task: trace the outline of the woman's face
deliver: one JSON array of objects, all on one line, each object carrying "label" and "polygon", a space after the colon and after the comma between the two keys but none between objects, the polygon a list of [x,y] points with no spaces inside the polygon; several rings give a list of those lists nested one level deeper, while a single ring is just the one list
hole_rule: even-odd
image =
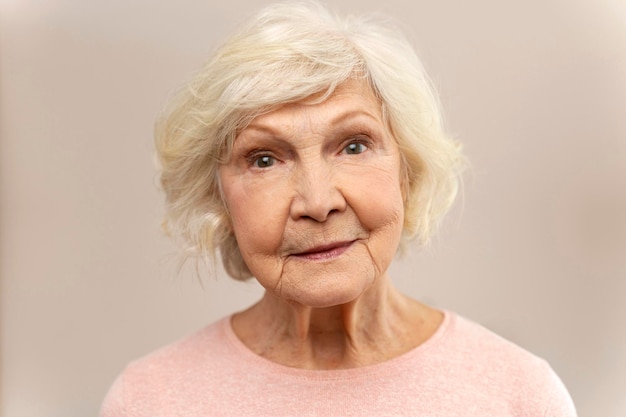
[{"label": "woman's face", "polygon": [[363,82],[349,81],[339,87],[331,97],[322,103],[313,104],[311,100],[288,105],[258,117],[235,138],[231,160],[220,167],[219,173],[226,204],[230,212],[235,235],[244,260],[254,276],[267,290],[286,300],[313,307],[325,307],[346,303],[354,300],[384,275],[396,252],[402,232],[404,211],[400,180],[400,157],[397,145],[383,123],[380,103]]}]

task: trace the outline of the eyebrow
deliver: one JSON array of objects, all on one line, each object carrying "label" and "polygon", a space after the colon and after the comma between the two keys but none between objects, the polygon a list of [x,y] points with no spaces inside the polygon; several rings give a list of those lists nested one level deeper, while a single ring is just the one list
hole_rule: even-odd
[{"label": "eyebrow", "polygon": [[[351,119],[360,118],[364,116],[372,121],[383,125],[383,121],[381,120],[370,112],[359,109],[354,109],[339,113],[336,117],[328,121],[328,125],[339,125],[345,123]],[[273,125],[264,123],[253,120],[242,132],[249,129],[268,134],[276,135],[281,133],[280,129],[275,128]]]}]

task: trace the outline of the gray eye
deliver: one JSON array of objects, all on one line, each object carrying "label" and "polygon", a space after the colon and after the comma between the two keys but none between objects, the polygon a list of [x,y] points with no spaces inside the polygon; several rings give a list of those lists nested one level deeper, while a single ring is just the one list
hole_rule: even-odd
[{"label": "gray eye", "polygon": [[348,154],[359,154],[363,152],[367,149],[366,145],[360,142],[355,142],[348,144],[344,149],[345,153]]},{"label": "gray eye", "polygon": [[275,160],[272,156],[264,155],[266,156],[261,156],[255,159],[254,164],[256,167],[261,168],[266,168],[271,166],[274,165]]}]

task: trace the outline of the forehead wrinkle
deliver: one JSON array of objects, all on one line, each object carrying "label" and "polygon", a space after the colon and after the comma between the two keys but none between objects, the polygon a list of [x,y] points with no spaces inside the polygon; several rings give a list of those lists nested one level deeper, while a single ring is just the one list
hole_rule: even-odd
[{"label": "forehead wrinkle", "polygon": [[[268,119],[264,117],[260,119],[255,119],[242,133],[249,131],[254,131],[271,136],[289,136],[304,132],[308,132],[322,134],[326,131],[330,131],[341,130],[345,124],[356,121],[356,126],[368,123],[361,119],[368,119],[376,124],[385,127],[380,116],[364,109],[349,109],[345,111],[329,112],[337,115],[336,116],[326,120],[324,110],[305,105],[295,112],[285,113],[284,115],[270,114]],[[320,119],[323,123],[316,123],[315,117]],[[314,115],[317,111],[320,115]],[[320,132],[316,131],[321,128]]]},{"label": "forehead wrinkle", "polygon": [[[385,127],[381,101],[373,95],[370,89],[354,83],[349,82],[338,88],[327,100],[320,102],[314,101],[313,98],[294,103],[289,103],[268,113],[257,116],[250,123],[241,133],[247,130],[260,132],[272,136],[278,136],[284,139],[310,134],[322,136],[342,129],[345,125],[354,123],[351,119],[371,119],[370,121],[381,126]],[[360,124],[367,125],[367,120],[357,121],[357,126]]]}]

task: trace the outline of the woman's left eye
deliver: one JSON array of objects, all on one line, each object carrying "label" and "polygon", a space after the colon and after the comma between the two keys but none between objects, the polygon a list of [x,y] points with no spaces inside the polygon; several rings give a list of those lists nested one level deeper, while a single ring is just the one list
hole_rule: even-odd
[{"label": "woman's left eye", "polygon": [[363,152],[369,148],[363,143],[361,142],[353,142],[349,144],[344,148],[344,152],[347,154],[359,154]]}]

